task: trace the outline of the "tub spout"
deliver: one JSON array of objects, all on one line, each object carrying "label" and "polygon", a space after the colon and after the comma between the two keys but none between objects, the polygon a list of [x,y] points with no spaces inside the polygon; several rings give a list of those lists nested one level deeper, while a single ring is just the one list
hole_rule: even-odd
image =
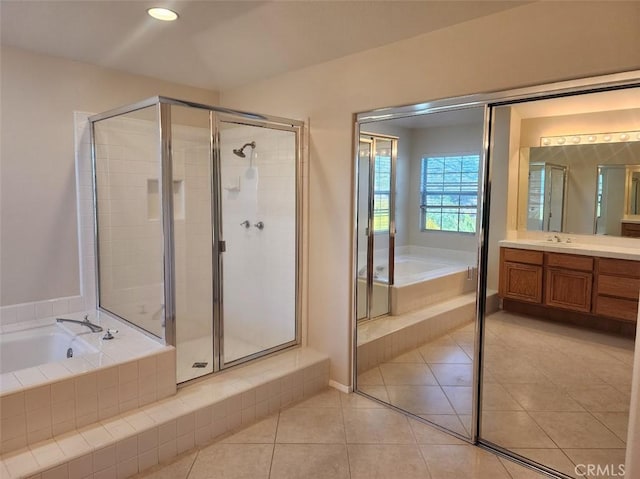
[{"label": "tub spout", "polygon": [[90,322],[88,319],[88,315],[86,315],[83,321],[64,318],[57,318],[56,321],[60,323],[61,322],[68,322],[82,325],[87,327],[93,332],[100,332],[104,329],[100,326]]}]

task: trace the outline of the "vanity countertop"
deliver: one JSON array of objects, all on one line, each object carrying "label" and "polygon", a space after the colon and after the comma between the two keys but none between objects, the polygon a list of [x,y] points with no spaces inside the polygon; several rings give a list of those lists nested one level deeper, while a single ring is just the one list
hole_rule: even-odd
[{"label": "vanity countertop", "polygon": [[630,218],[624,219],[624,218],[620,221],[623,223],[629,223],[640,224],[640,219],[635,218],[631,219]]},{"label": "vanity countertop", "polygon": [[499,241],[500,247],[544,251],[571,254],[633,260],[640,260],[640,241],[638,247],[615,246],[589,243],[581,243],[577,242],[569,243],[564,242],[558,243],[545,240],[522,239],[518,240],[505,240]]}]

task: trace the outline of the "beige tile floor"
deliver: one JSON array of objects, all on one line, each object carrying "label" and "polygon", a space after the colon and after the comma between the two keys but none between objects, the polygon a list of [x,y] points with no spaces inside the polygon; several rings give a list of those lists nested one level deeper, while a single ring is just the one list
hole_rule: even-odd
[{"label": "beige tile floor", "polygon": [[[574,477],[574,466],[590,459],[601,464],[619,464],[624,457],[629,409],[634,340],[503,312],[488,316],[486,326],[482,424],[482,437],[531,459],[547,464]],[[468,325],[361,374],[358,379],[359,388],[364,392],[464,435],[470,430],[472,390],[473,325]]]},{"label": "beige tile floor", "polygon": [[368,479],[373,478],[408,479],[542,479],[543,476],[459,440],[434,428],[358,395],[341,393],[333,389],[329,389],[307,400],[198,450],[179,457],[171,463],[159,466],[135,477],[150,479],[258,479],[262,478],[281,479]]}]

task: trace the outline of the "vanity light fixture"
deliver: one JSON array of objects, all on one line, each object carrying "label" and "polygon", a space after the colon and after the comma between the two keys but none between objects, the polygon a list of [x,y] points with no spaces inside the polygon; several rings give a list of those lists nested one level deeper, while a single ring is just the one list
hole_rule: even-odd
[{"label": "vanity light fixture", "polygon": [[628,131],[605,133],[595,133],[559,136],[540,137],[540,146],[548,146],[570,144],[577,145],[587,143],[595,144],[600,143],[615,143],[635,141],[640,141],[640,131],[636,130],[637,131]]},{"label": "vanity light fixture", "polygon": [[147,11],[148,14],[155,19],[163,21],[173,21],[178,19],[178,14],[174,11],[166,8],[160,7],[156,7],[150,8]]}]

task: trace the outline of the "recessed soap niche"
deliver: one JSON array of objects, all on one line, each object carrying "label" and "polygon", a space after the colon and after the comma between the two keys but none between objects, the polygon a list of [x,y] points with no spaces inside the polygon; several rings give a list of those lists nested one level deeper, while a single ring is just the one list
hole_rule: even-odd
[{"label": "recessed soap niche", "polygon": [[[158,179],[147,179],[147,216],[148,220],[160,220],[161,200],[159,188],[159,183]],[[184,220],[185,216],[184,187],[184,180],[173,180],[173,200],[174,220]]]}]

